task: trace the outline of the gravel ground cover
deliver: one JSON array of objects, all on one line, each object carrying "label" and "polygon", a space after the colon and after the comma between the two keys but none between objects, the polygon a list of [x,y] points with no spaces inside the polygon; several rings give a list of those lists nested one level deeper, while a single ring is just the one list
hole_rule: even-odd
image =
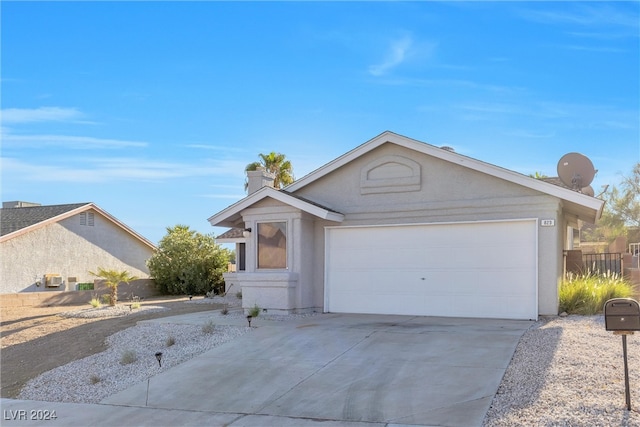
[{"label": "gravel ground cover", "polygon": [[[21,391],[18,399],[83,403],[96,403],[111,395],[135,384],[252,330],[248,327],[216,325],[215,317],[245,317],[240,300],[234,296],[217,297],[211,298],[200,298],[183,302],[187,304],[225,304],[231,309],[225,316],[219,311],[212,313],[211,324],[191,325],[164,323],[142,323],[113,334],[106,339],[108,349],[103,352],[77,360],[46,372],[29,381]],[[128,307],[117,306],[75,310],[61,313],[61,317],[91,318],[128,316],[145,311],[150,312],[164,309],[163,307],[151,306],[142,307],[131,311]],[[273,315],[259,315],[260,321],[283,321],[316,315],[311,314]],[[161,366],[155,356],[156,352],[162,352]]]},{"label": "gravel ground cover", "polygon": [[604,316],[569,316],[564,318],[552,318],[539,320],[523,335],[484,421],[484,427],[541,426],[640,426],[640,362],[640,333],[627,338],[632,411],[627,411],[625,400],[624,367],[621,337],[605,331]]},{"label": "gravel ground cover", "polygon": [[[86,403],[96,403],[109,396],[170,368],[214,347],[222,344],[250,331],[250,327],[213,326],[209,329],[202,325],[183,325],[156,323],[142,323],[107,337],[108,349],[101,353],[77,360],[44,373],[28,382],[19,395],[19,399],[46,401]],[[162,352],[161,367],[155,356],[155,352]]]}]

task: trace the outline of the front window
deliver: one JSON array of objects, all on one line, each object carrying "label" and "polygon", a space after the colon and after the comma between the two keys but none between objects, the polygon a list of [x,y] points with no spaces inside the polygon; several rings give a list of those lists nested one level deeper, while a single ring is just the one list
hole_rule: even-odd
[{"label": "front window", "polygon": [[265,269],[285,269],[287,266],[286,251],[286,222],[267,222],[258,224],[258,268]]}]

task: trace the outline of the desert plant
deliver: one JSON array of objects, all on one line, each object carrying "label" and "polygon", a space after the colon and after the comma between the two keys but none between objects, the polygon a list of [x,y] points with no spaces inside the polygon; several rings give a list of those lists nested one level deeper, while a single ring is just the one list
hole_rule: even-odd
[{"label": "desert plant", "polygon": [[633,296],[633,286],[619,274],[611,272],[600,274],[590,272],[576,275],[570,274],[561,282],[559,289],[559,308],[560,312],[566,312],[570,314],[591,315],[597,314],[602,312],[605,302],[612,298],[624,298]]},{"label": "desert plant", "polygon": [[259,306],[256,304],[254,304],[254,307],[250,309],[248,314],[254,318],[259,316],[261,310]]},{"label": "desert plant", "polygon": [[215,326],[214,322],[211,320],[210,320],[202,326],[202,332],[206,334],[211,334],[214,332]]},{"label": "desert plant", "polygon": [[94,385],[100,382],[101,380],[101,379],[98,375],[94,374],[92,374],[89,379],[90,383]]},{"label": "desert plant", "polygon": [[168,347],[173,346],[176,342],[175,338],[173,336],[169,336],[166,341],[166,346]]},{"label": "desert plant", "polygon": [[132,350],[127,350],[123,352],[120,361],[121,365],[125,365],[133,363],[138,360],[137,359],[137,354]]},{"label": "desert plant", "polygon": [[120,283],[128,283],[132,281],[138,279],[134,276],[133,276],[127,271],[107,270],[99,266],[97,272],[88,272],[92,275],[104,279],[106,286],[110,288],[110,299],[109,303],[111,306],[115,306],[117,301],[117,293],[118,287]]},{"label": "desert plant", "polygon": [[110,295],[108,294],[104,294],[100,295],[100,302],[103,304],[109,304],[110,302]]},{"label": "desert plant", "polygon": [[97,298],[95,298],[95,297],[91,299],[89,303],[93,308],[100,308],[102,305],[101,301]]},{"label": "desert plant", "polygon": [[227,315],[229,312],[228,308],[226,307],[225,307],[221,310],[221,314],[223,315]]},{"label": "desert plant", "polygon": [[142,305],[138,302],[133,302],[135,303],[131,303],[131,309],[139,309],[141,306]]}]

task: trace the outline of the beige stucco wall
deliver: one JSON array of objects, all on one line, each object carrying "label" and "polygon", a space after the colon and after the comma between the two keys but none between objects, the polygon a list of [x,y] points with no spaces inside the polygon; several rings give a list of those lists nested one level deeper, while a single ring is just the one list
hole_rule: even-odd
[{"label": "beige stucco wall", "polygon": [[[554,227],[539,227],[538,253],[539,311],[541,315],[557,314],[557,284],[562,272],[562,253],[564,238],[564,224],[561,200],[506,181],[394,145],[386,144],[299,190],[296,194],[336,210],[345,215],[345,221],[339,225],[408,224],[529,218],[552,219],[556,222]],[[392,156],[404,157],[418,163],[420,167],[420,191],[414,191],[361,194],[361,171],[377,159]],[[320,248],[317,243],[324,242],[324,226],[336,224],[318,222],[314,230],[313,240],[316,244],[314,265],[324,265],[324,246]],[[316,303],[322,307],[324,295],[324,271],[313,271]]]},{"label": "beige stucco wall", "polygon": [[[419,224],[519,219],[553,220],[554,226],[543,227],[538,220],[538,309],[541,315],[557,314],[558,299],[557,285],[562,273],[562,258],[567,222],[563,215],[561,199],[452,163],[392,144],[385,144],[298,190],[297,195],[344,214],[344,222],[338,223],[319,219],[273,199],[264,199],[241,213],[246,227],[255,228],[257,222],[265,220],[286,220],[288,225],[288,253],[290,257],[287,270],[277,272],[257,271],[255,267],[255,247],[253,237],[247,240],[247,272],[237,276],[243,290],[243,305],[250,308],[255,303],[263,307],[299,310],[321,309],[324,304],[324,252],[325,226],[338,226],[397,224]],[[377,189],[376,179],[381,183]]]},{"label": "beige stucco wall", "polygon": [[[1,243],[0,293],[39,291],[57,291],[72,290],[67,288],[68,276],[76,276],[79,282],[92,282],[96,278],[88,273],[100,267],[107,269],[125,270],[140,278],[147,278],[149,274],[145,261],[152,255],[153,249],[95,212],[93,226],[80,225],[79,215],[77,215],[32,231]],[[36,286],[43,276],[52,273],[57,273],[62,275],[66,285],[59,288],[46,288],[42,285]]]}]

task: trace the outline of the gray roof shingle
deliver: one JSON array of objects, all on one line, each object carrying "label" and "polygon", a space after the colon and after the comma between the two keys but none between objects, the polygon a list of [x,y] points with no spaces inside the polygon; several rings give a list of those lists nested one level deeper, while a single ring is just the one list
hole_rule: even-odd
[{"label": "gray roof shingle", "polygon": [[78,208],[87,205],[91,203],[78,203],[74,204],[69,204],[12,208],[0,208],[0,236],[2,236],[39,223]]}]

